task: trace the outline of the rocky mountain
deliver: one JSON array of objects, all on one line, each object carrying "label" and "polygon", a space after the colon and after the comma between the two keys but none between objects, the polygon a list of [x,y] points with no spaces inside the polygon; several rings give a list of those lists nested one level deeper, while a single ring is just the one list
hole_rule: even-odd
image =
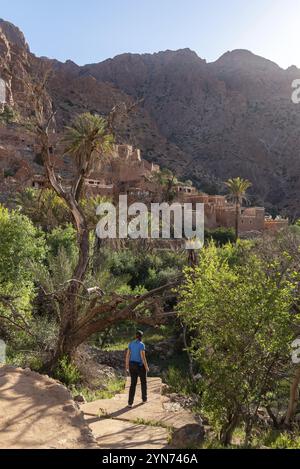
[{"label": "rocky mountain", "polygon": [[9,82],[3,59],[9,60],[19,72],[11,81],[11,103],[22,112],[29,113],[30,105],[26,100],[26,91],[22,85],[24,79],[33,74],[40,63],[48,62],[53,70],[53,75],[49,84],[49,94],[57,110],[57,123],[60,130],[78,112],[89,111],[107,114],[114,105],[120,102],[139,103],[127,119],[118,123],[117,140],[136,145],[142,149],[143,157],[175,171],[180,177],[193,180],[201,190],[212,192],[223,190],[222,182],[229,177],[240,176],[250,179],[253,184],[252,201],[293,216],[300,216],[300,105],[293,104],[291,98],[292,91],[291,84],[295,78],[300,78],[300,70],[294,67],[284,70],[272,62],[245,50],[237,50],[226,53],[214,63],[208,63],[189,49],[161,52],[154,54],[124,54],[97,64],[92,64],[81,67],[70,61],[62,63],[44,58],[36,58],[30,52],[22,33],[13,25],[0,21],[1,34],[0,39],[0,76]]}]

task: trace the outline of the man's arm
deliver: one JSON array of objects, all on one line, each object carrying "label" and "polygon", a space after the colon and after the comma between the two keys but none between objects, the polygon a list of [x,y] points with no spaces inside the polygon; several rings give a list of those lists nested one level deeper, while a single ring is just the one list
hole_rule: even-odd
[{"label": "man's arm", "polygon": [[128,348],[127,350],[125,362],[125,369],[127,373],[129,370],[130,355],[130,351]]},{"label": "man's arm", "polygon": [[149,367],[147,362],[145,350],[142,350],[141,353],[141,357],[145,368],[148,373],[149,371]]}]

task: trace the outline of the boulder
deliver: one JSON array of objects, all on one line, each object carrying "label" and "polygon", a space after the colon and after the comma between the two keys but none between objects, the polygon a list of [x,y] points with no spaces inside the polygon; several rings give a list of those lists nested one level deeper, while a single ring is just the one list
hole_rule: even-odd
[{"label": "boulder", "polygon": [[177,448],[199,447],[203,443],[205,435],[205,430],[202,424],[188,424],[174,430],[172,437],[172,447]]}]

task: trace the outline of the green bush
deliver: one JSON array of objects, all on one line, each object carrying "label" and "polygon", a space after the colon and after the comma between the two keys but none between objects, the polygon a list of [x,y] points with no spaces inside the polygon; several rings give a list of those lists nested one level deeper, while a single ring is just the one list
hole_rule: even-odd
[{"label": "green bush", "polygon": [[258,443],[258,447],[262,445],[274,449],[300,449],[300,438],[299,434],[297,435],[291,433],[285,432],[281,433],[278,431],[271,431],[264,436],[264,437],[259,439]]},{"label": "green bush", "polygon": [[74,228],[71,224],[67,224],[64,228],[60,226],[53,229],[47,236],[47,244],[49,247],[50,253],[55,256],[58,256],[60,249],[63,248],[68,256],[72,258],[76,256],[77,252],[76,236],[76,232]]},{"label": "green bush", "polygon": [[10,106],[6,105],[5,106],[3,110],[0,114],[0,122],[5,123],[3,124],[8,124],[16,122],[18,122],[19,118],[19,113]]},{"label": "green bush", "polygon": [[227,228],[221,227],[214,230],[205,230],[205,239],[208,241],[214,240],[217,244],[217,245],[222,246],[228,243],[232,243],[235,242],[235,234],[233,229],[231,228]]},{"label": "green bush", "polygon": [[115,395],[120,393],[124,390],[125,386],[125,379],[121,378],[115,378],[108,381],[105,385],[104,389],[97,390],[95,391],[90,389],[86,387],[74,386],[72,389],[72,393],[73,397],[79,394],[83,395],[87,402],[92,402],[99,399],[112,399]]},{"label": "green bush", "polygon": [[6,364],[18,367],[25,368],[29,368],[33,371],[39,372],[43,366],[43,362],[41,357],[39,356],[38,352],[34,352],[23,350],[25,351],[15,351],[12,347],[8,346],[7,351]]},{"label": "green bush", "polygon": [[164,374],[164,381],[169,387],[171,392],[176,393],[183,395],[189,395],[192,385],[190,378],[180,369],[174,366],[170,366]]},{"label": "green bush", "polygon": [[147,253],[135,254],[130,250],[125,250],[120,252],[107,252],[106,255],[109,256],[109,268],[111,273],[116,277],[125,276],[129,277],[129,284],[132,289],[142,285],[148,290],[156,288],[170,280],[177,275],[179,270],[183,267],[185,260],[184,255],[169,251],[162,251],[158,254],[152,253]]},{"label": "green bush", "polygon": [[[185,283],[180,287],[178,312],[191,337],[190,353],[202,376],[201,403],[205,412],[212,412],[215,422],[222,427],[222,443],[230,444],[233,430],[242,418],[247,428],[245,442],[250,440],[253,423],[260,406],[272,404],[278,388],[278,376],[284,371],[287,375],[291,369],[290,346],[293,340],[295,328],[299,321],[299,314],[295,313],[291,314],[292,306],[298,297],[298,289],[299,274],[291,268],[281,271],[283,261],[289,263],[292,257],[285,252],[279,260],[262,259],[250,252],[246,259],[241,258],[240,246],[234,247],[230,244],[220,249],[211,243],[207,248],[203,249],[199,257],[199,264],[193,269],[187,269]],[[233,264],[234,251],[239,251],[239,256]]]},{"label": "green bush", "polygon": [[63,383],[67,386],[70,386],[78,384],[81,380],[81,375],[77,367],[72,363],[71,363],[67,357],[63,357],[60,361],[54,373],[54,377]]}]

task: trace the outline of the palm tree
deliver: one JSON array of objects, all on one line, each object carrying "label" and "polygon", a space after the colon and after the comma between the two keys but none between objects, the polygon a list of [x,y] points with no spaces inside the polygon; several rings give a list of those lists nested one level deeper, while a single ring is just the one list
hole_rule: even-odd
[{"label": "palm tree", "polygon": [[174,174],[169,170],[165,168],[164,167],[161,171],[154,173],[154,174],[151,178],[152,181],[162,187],[162,199],[163,201],[172,202],[174,199],[176,194],[175,190],[175,186],[178,182],[178,180]]},{"label": "palm tree", "polygon": [[75,161],[79,178],[75,196],[76,198],[81,192],[83,181],[83,175],[88,175],[90,171],[94,166],[96,158],[105,157],[112,150],[113,140],[113,136],[109,133],[107,120],[98,115],[93,115],[89,113],[84,113],[76,117],[71,127],[67,127],[63,140],[65,147],[65,153],[73,156]]},{"label": "palm tree", "polygon": [[240,209],[243,202],[248,200],[246,192],[252,185],[250,181],[237,177],[238,178],[229,179],[225,184],[229,191],[228,199],[235,204],[236,213],[235,218],[235,237],[237,241],[239,234],[239,229]]}]

